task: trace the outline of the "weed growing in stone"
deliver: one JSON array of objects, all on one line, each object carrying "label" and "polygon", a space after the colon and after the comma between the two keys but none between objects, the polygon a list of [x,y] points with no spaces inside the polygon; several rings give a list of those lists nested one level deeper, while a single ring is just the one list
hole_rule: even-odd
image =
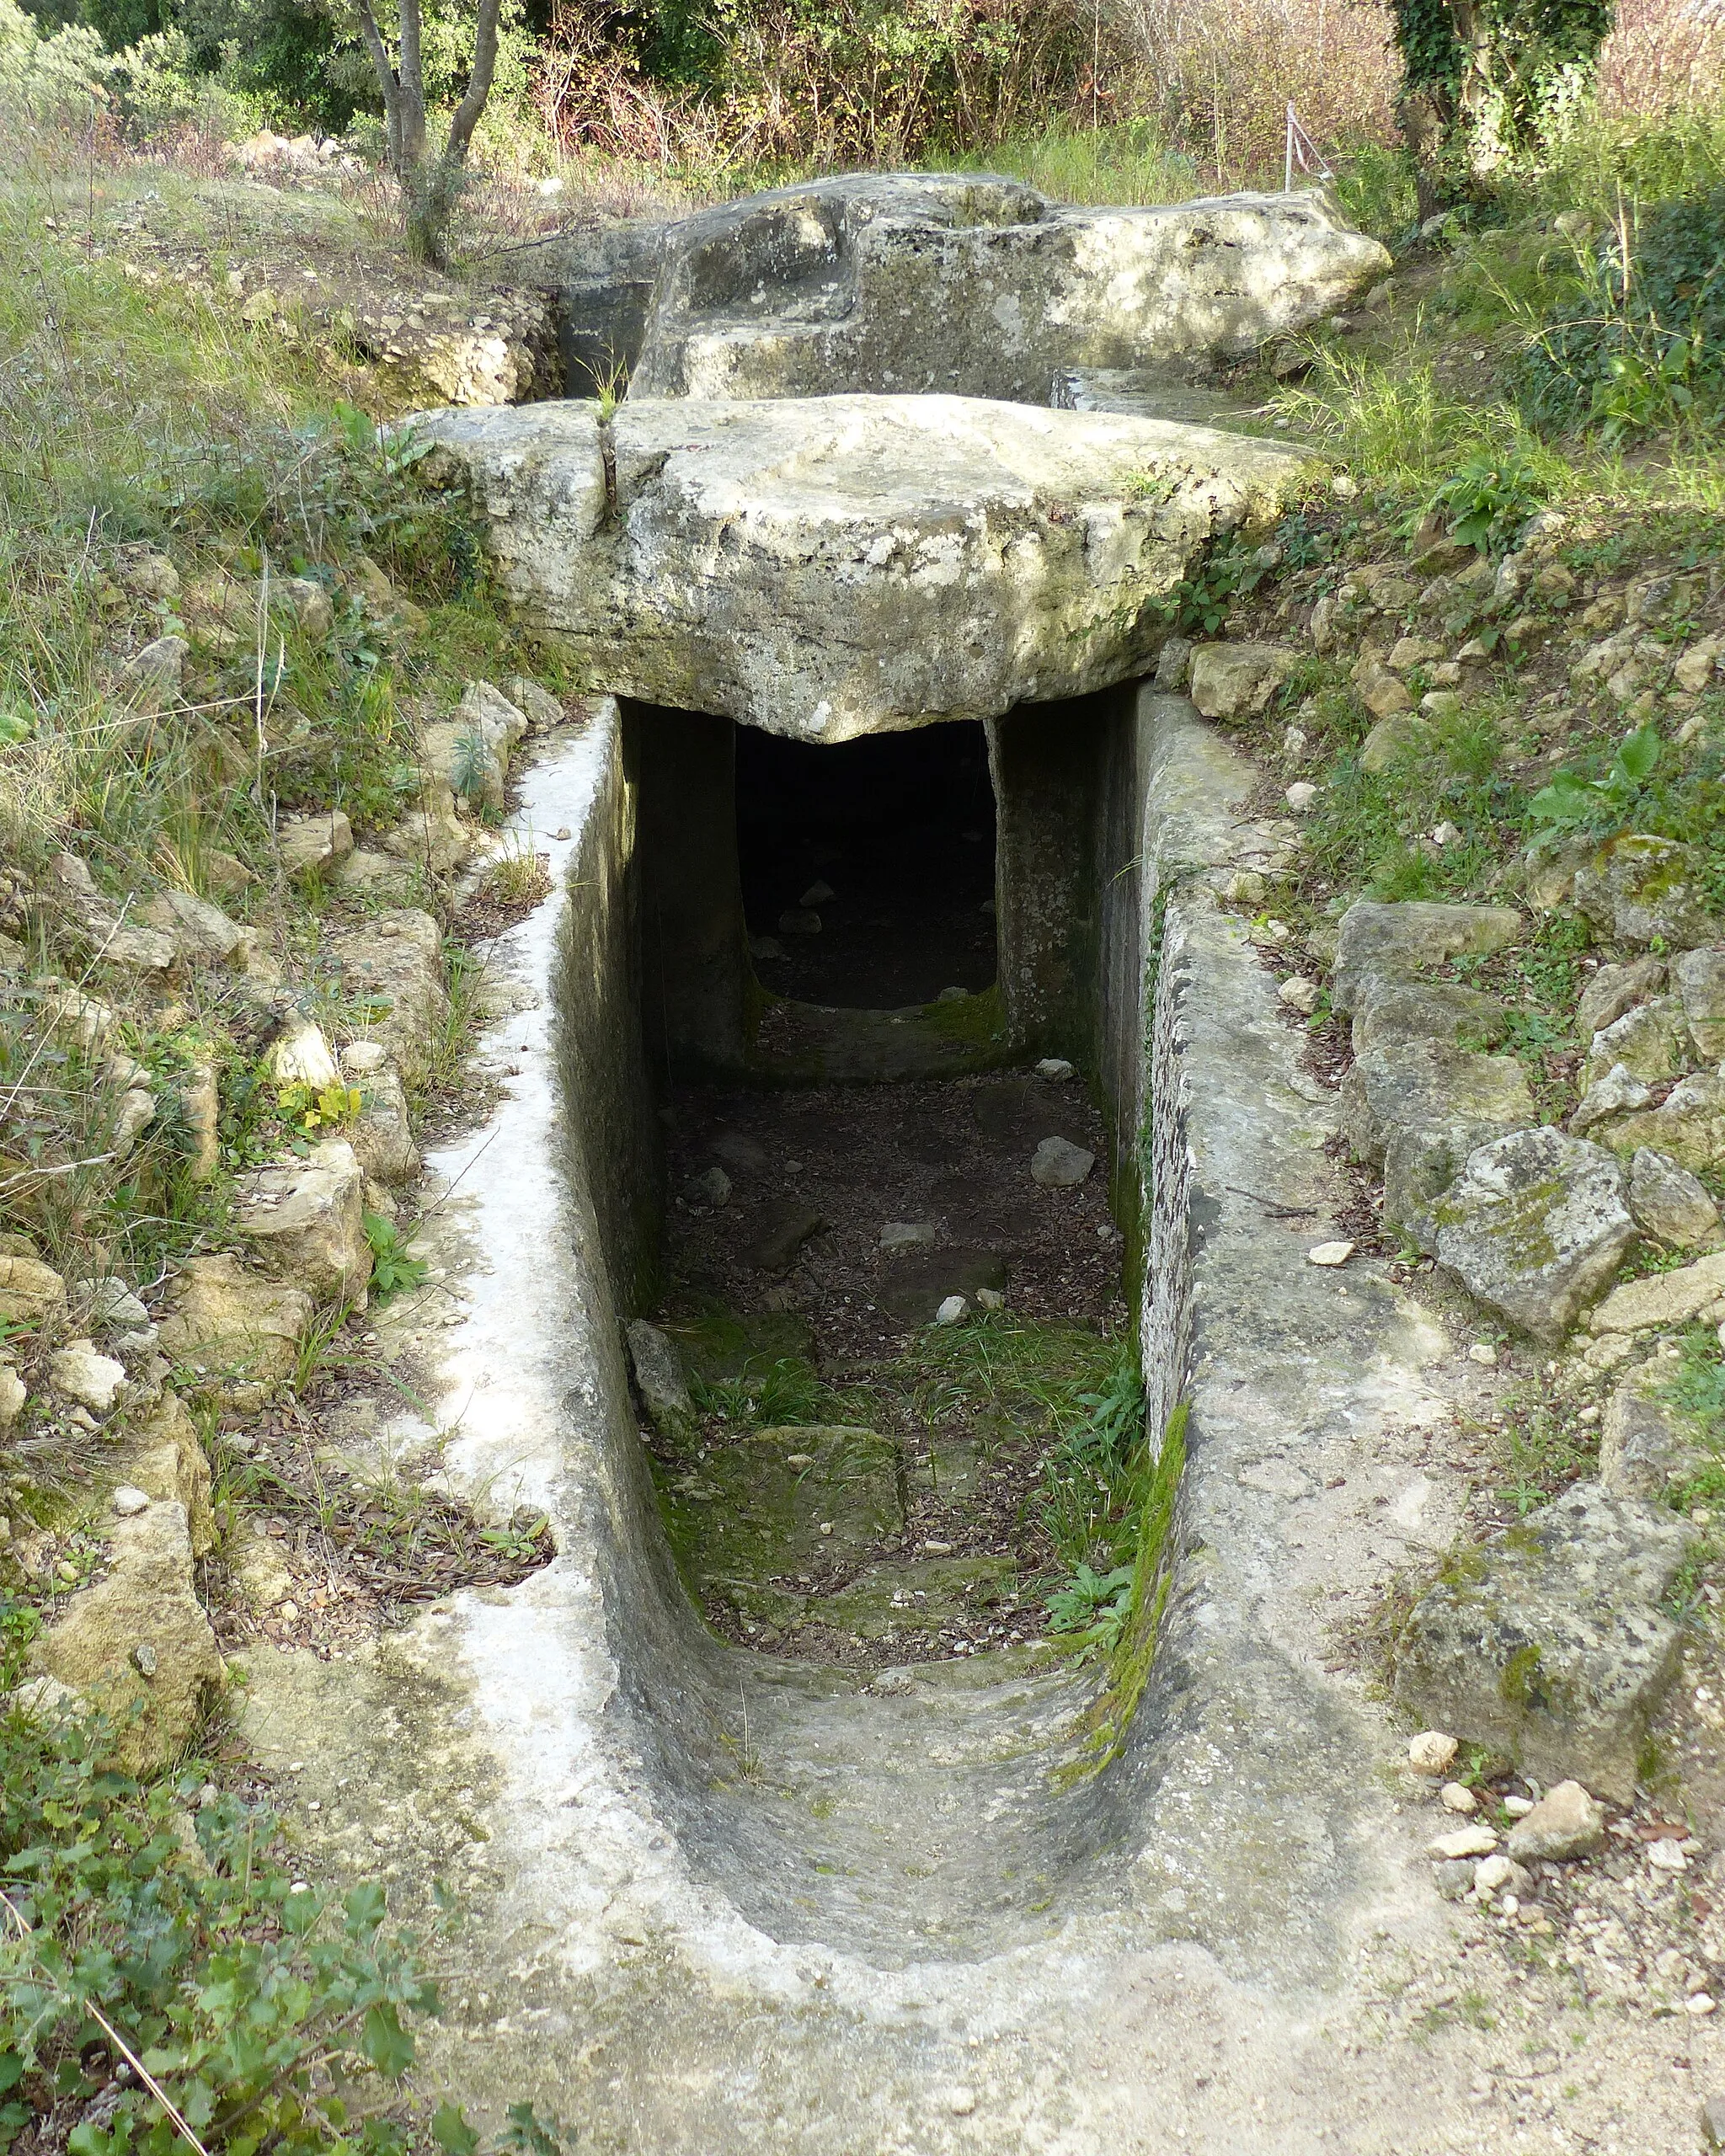
[{"label": "weed growing in stone", "polygon": [[429,1274],[426,1262],[410,1255],[407,1235],[393,1223],[380,1214],[368,1213],[363,1216],[363,1229],[373,1256],[371,1290],[380,1304],[386,1303],[398,1293],[422,1287]]}]

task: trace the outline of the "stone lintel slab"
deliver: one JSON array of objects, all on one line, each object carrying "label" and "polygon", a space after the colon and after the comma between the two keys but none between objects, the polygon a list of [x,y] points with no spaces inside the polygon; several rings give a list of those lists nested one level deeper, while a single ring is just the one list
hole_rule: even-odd
[{"label": "stone lintel slab", "polygon": [[658,705],[729,718],[793,738],[826,743],[947,720],[975,720],[1110,686],[1144,673],[1167,630],[1163,606],[1196,553],[1221,535],[1272,521],[1313,469],[1310,456],[1284,445],[1158,421],[954,398],[858,395],[766,401],[628,401],[605,421],[596,404],[558,403],[424,414],[410,424],[438,450],[423,467],[432,478],[469,485],[487,520],[498,575],[523,619],[564,639],[593,686]]}]

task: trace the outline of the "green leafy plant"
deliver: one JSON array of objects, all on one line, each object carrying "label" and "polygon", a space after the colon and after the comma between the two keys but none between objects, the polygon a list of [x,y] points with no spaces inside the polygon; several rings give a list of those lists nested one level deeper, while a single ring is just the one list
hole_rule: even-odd
[{"label": "green leafy plant", "polygon": [[297,1081],[278,1090],[277,1107],[284,1120],[294,1123],[308,1134],[319,1129],[335,1129],[354,1120],[363,1109],[363,1099],[360,1090],[334,1081],[320,1089]]},{"label": "green leafy plant", "polygon": [[451,767],[451,783],[456,792],[470,803],[479,801],[488,791],[496,771],[493,755],[482,731],[475,725],[462,730],[454,743]]},{"label": "green leafy plant", "polygon": [[414,2021],[439,2008],[414,1938],[388,1924],[382,1886],[367,1881],[342,1897],[293,1879],[279,1861],[279,1820],[232,1796],[200,1798],[203,1769],[147,1784],[113,1766],[113,1730],[98,1716],[40,1720],[13,1705],[0,1721],[0,2132],[14,2132],[40,2099],[85,2099],[85,2113],[67,2143],[72,2156],[183,2156],[187,2145],[243,2156],[264,2147],[286,2156],[336,2151],[387,2156],[403,2139],[378,2100],[415,2057]]},{"label": "green leafy plant", "polygon": [[1434,489],[1426,501],[1427,512],[1443,518],[1452,537],[1483,552],[1505,552],[1518,529],[1545,502],[1545,490],[1526,462],[1514,454],[1495,455],[1482,451],[1469,456],[1458,468]]},{"label": "green leafy plant", "polygon": [[386,1303],[396,1294],[421,1287],[430,1274],[427,1262],[409,1254],[403,1233],[385,1217],[374,1212],[363,1214],[362,1225],[374,1259],[370,1287],[380,1303]]},{"label": "green leafy plant", "polygon": [[1212,547],[1176,588],[1169,602],[1174,612],[1173,627],[1178,633],[1213,637],[1221,629],[1235,597],[1243,597],[1253,591],[1266,573],[1252,552],[1242,547],[1232,533]]},{"label": "green leafy plant", "polygon": [[1065,1585],[1047,1598],[1049,1632],[1066,1637],[1084,1659],[1092,1654],[1110,1654],[1120,1640],[1130,1610],[1135,1570],[1132,1565],[1119,1566],[1100,1575],[1081,1561]]},{"label": "green leafy plant", "polygon": [[1562,830],[1621,822],[1657,767],[1662,750],[1661,738],[1651,722],[1626,736],[1616,751],[1605,776],[1593,781],[1570,769],[1561,770],[1528,803],[1528,814],[1532,820]]}]

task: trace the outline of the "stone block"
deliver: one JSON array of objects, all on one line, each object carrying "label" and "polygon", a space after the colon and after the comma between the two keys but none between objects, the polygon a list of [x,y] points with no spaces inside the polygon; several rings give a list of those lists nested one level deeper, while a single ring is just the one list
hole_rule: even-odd
[{"label": "stone block", "polygon": [[1631,1377],[1617,1388],[1608,1403],[1601,1422],[1599,1476],[1601,1485],[1612,1493],[1658,1503],[1669,1483],[1691,1472],[1701,1456],[1699,1447],[1652,1382],[1650,1373]]},{"label": "stone block", "polygon": [[1714,942],[1722,934],[1722,924],[1706,910],[1703,857],[1694,846],[1646,834],[1626,834],[1606,841],[1576,876],[1573,892],[1577,907],[1610,938],[1632,947],[1644,947],[1657,940],[1681,950]]},{"label": "stone block", "polygon": [[1214,719],[1238,720],[1263,713],[1277,689],[1292,675],[1295,656],[1284,648],[1259,643],[1232,642],[1197,645],[1191,653],[1188,694],[1201,715]]},{"label": "stone block", "polygon": [[252,1176],[241,1187],[234,1209],[235,1227],[280,1276],[301,1284],[318,1301],[340,1301],[364,1310],[372,1256],[362,1226],[364,1173],[352,1148],[344,1138],[330,1138],[316,1145],[307,1157],[271,1165]]},{"label": "stone block", "polygon": [[1375,974],[1408,978],[1457,956],[1488,954],[1517,943],[1524,931],[1522,916],[1511,908],[1415,901],[1384,904],[1362,900],[1348,910],[1339,926],[1332,1002],[1343,1014],[1351,1013],[1368,978]]},{"label": "stone block", "polygon": [[1577,1486],[1494,1540],[1451,1559],[1437,1582],[1415,1604],[1398,1640],[1394,1691],[1402,1705],[1471,1742],[1505,1756],[1543,1782],[1573,1779],[1617,1804],[1632,1798],[1646,1729],[1678,1665],[1682,1633],[1660,1606],[1695,1541],[1696,1530],[1671,1515],[1588,1483]]},{"label": "stone block", "polygon": [[1147,673],[1163,640],[1162,604],[1199,549],[1220,533],[1270,515],[1299,486],[1306,460],[1285,446],[1140,418],[943,396],[830,396],[785,402],[628,398],[601,435],[594,407],[558,403],[423,415],[414,424],[438,448],[420,470],[468,487],[486,518],[499,581],[527,624],[555,632],[586,677],[645,702],[735,718],[797,739],[829,742],[942,720],[995,717],[1023,702],[1047,702]]},{"label": "stone block", "polygon": [[180,1361],[217,1371],[234,1370],[250,1380],[268,1383],[286,1376],[294,1367],[300,1340],[314,1315],[312,1298],[302,1286],[270,1280],[247,1268],[235,1255],[222,1254],[186,1260],[175,1284],[173,1309],[161,1327],[160,1343],[164,1353]]},{"label": "stone block", "polygon": [[1471,1153],[1454,1184],[1432,1209],[1438,1260],[1478,1301],[1548,1345],[1559,1342],[1582,1311],[1602,1294],[1635,1237],[1621,1164],[1606,1150],[1550,1128],[1524,1129],[1493,1140]]}]

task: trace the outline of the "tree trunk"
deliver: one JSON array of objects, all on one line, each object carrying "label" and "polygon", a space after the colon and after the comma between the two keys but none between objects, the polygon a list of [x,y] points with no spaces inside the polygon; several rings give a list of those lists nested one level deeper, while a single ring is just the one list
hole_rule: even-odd
[{"label": "tree trunk", "polygon": [[413,259],[441,268],[446,264],[449,223],[464,182],[467,153],[493,87],[498,47],[500,0],[479,0],[475,24],[475,51],[469,79],[441,152],[428,152],[428,119],[424,79],[420,0],[398,0],[399,16],[398,56],[393,61],[373,13],[372,0],[357,0],[362,36],[382,94],[386,115],[389,165],[403,188],[408,246]]}]

